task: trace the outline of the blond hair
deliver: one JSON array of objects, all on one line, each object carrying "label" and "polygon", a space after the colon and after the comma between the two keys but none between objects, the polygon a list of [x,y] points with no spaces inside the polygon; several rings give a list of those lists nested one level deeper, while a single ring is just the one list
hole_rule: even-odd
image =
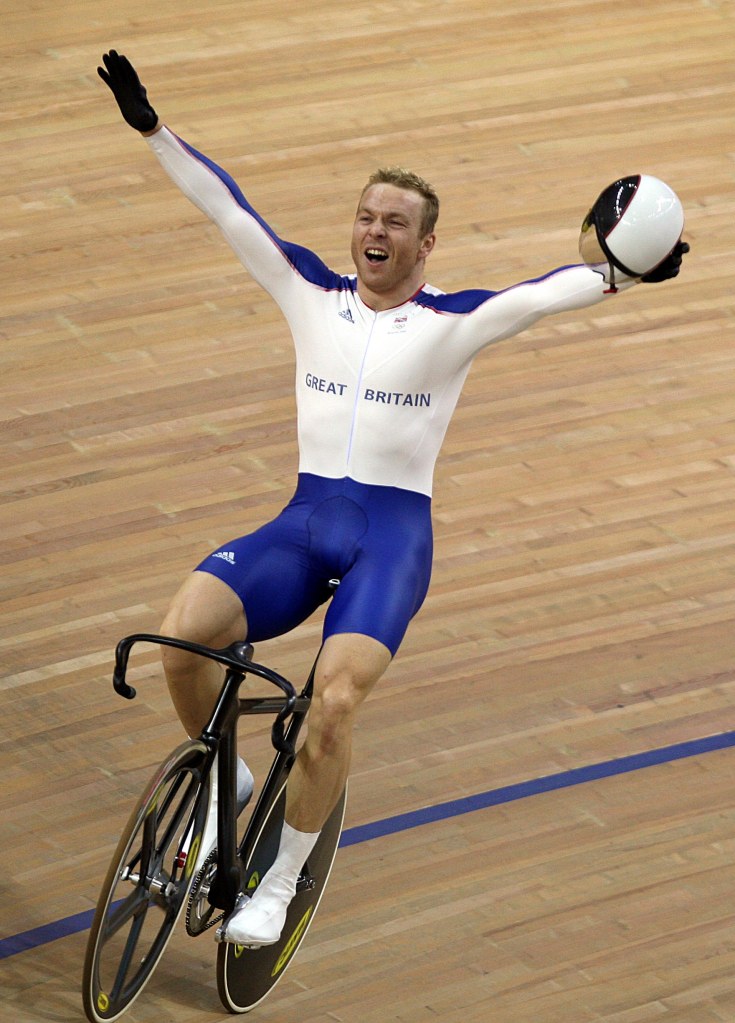
[{"label": "blond hair", "polygon": [[439,199],[433,187],[421,177],[413,172],[400,167],[388,167],[378,169],[371,174],[363,191],[376,184],[390,184],[396,187],[417,192],[424,200],[424,210],[421,226],[421,231],[423,237],[433,232],[439,213]]}]

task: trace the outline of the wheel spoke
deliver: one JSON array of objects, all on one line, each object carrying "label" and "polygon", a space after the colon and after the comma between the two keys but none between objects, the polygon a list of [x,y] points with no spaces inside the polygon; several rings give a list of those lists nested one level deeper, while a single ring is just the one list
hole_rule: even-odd
[{"label": "wheel spoke", "polygon": [[[184,840],[186,833],[183,827],[184,820],[190,816],[190,809],[192,802],[192,798],[196,790],[198,783],[196,779],[192,777],[189,785],[175,812],[168,822],[163,836],[156,850],[157,857],[161,857],[171,845],[176,835],[180,835],[180,841]],[[174,857],[174,869],[179,858]],[[172,869],[172,880],[177,870]]]},{"label": "wheel spoke", "polygon": [[103,933],[104,940],[108,941],[124,926],[140,912],[141,906],[147,905],[149,901],[147,893],[139,887],[126,898],[113,903],[110,907],[112,911],[106,920]]},{"label": "wheel spoke", "polygon": [[112,1003],[115,1004],[123,991],[124,985],[142,930],[147,910],[140,905],[140,910],[134,918],[133,924],[126,940],[124,949],[111,994]]}]

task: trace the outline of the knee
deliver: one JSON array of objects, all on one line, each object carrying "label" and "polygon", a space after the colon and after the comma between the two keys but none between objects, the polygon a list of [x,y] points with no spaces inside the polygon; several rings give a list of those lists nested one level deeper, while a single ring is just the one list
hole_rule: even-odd
[{"label": "knee", "polygon": [[[162,645],[160,656],[165,675],[170,684],[176,684],[190,680],[202,663],[201,658],[196,655],[174,647]],[[172,627],[172,622],[167,619],[162,623],[161,634],[168,637],[193,642],[198,641],[187,635],[186,630]]]},{"label": "knee", "polygon": [[355,716],[359,703],[349,676],[338,676],[320,689],[313,697],[309,720],[309,735],[313,752],[327,756],[343,745],[349,744]]},{"label": "knee", "polygon": [[197,612],[197,602],[177,597],[172,603],[161,624],[161,635],[189,642],[207,645],[211,637],[211,630],[204,630],[203,614]]},{"label": "knee", "polygon": [[[216,578],[195,572],[176,595],[161,625],[161,634],[168,637],[215,648],[223,647],[235,641],[244,639],[247,633],[247,624],[239,599],[222,583]],[[193,666],[202,663],[198,656],[173,647],[162,646],[162,657],[165,671],[169,678],[189,675]]]},{"label": "knee", "polygon": [[[194,643],[204,643],[205,639],[197,632],[195,615],[191,614],[186,602],[176,598],[169,609],[161,625],[160,631],[162,636]],[[171,681],[183,677],[188,678],[199,659],[195,655],[183,650],[173,647],[162,645],[161,650],[161,659],[167,678]]]}]

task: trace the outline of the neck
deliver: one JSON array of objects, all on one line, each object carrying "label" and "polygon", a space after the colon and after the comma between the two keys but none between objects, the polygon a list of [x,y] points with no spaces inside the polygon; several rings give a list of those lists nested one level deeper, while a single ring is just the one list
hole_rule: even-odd
[{"label": "neck", "polygon": [[386,293],[373,291],[358,278],[357,283],[357,293],[365,305],[377,312],[383,311],[400,306],[412,299],[422,287],[423,280],[412,286]]}]

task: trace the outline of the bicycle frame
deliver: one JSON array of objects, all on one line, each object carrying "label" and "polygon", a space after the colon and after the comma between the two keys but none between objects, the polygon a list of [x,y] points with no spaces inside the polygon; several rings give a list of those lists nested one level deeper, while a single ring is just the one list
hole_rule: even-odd
[{"label": "bicycle frame", "polygon": [[[181,913],[186,908],[188,933],[194,938],[224,920],[217,932],[217,988],[223,1005],[232,1013],[249,1012],[279,982],[309,928],[324,891],[338,846],[343,822],[347,790],[345,786],[300,873],[281,942],[252,949],[226,941],[227,920],[238,908],[238,900],[256,888],[276,857],[285,810],[288,777],[296,756],[296,743],[311,703],[317,659],[299,696],[290,681],[252,660],[253,648],[245,641],[217,650],[164,636],[140,633],[121,640],[117,646],[113,682],[116,692],[130,700],[137,694],[125,678],[131,648],[137,643],[174,647],[222,664],[225,677],[209,719],[199,735],[179,745],[162,763],[140,797],[122,833],[102,887],[87,946],[82,984],[85,1013],[92,1023],[114,1023],[139,996],[159,962]],[[241,715],[272,714],[271,740],[276,753],[238,847],[237,838],[237,723]],[[278,687],[280,695],[240,697],[239,689],[247,675],[254,675]],[[209,820],[216,798],[216,821]]]},{"label": "bicycle frame", "polygon": [[[208,722],[198,737],[208,748],[210,769],[217,753],[217,873],[208,897],[212,905],[227,912],[231,911],[243,886],[243,864],[247,862],[255,836],[248,828],[239,849],[237,843],[236,816],[237,722],[241,716],[263,714],[276,715],[271,732],[272,743],[278,754],[271,767],[253,812],[253,819],[272,798],[274,785],[295,756],[295,744],[310,704],[316,660],[302,692],[298,696],[292,683],[271,669],[252,661],[253,646],[246,642],[237,642],[218,651],[194,643],[154,634],[136,634],[119,641],[116,650],[113,684],[116,692],[127,699],[133,699],[137,691],[125,679],[131,649],[137,642],[173,647],[214,661],[226,667],[225,679]],[[239,697],[239,688],[248,674],[265,680],[282,690],[283,697]]]}]

